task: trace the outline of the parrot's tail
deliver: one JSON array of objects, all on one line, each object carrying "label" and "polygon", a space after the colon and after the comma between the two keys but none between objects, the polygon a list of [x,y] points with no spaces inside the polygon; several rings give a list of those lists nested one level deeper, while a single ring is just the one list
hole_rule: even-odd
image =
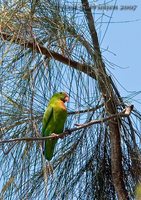
[{"label": "parrot's tail", "polygon": [[44,153],[45,158],[49,161],[52,159],[55,147],[55,145],[57,141],[58,140],[54,140],[50,139],[52,140],[47,140],[45,143],[45,148],[43,153]]}]

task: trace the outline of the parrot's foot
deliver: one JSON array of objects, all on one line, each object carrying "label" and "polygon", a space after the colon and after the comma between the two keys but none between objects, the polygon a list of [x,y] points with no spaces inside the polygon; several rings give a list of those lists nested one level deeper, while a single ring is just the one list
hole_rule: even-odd
[{"label": "parrot's foot", "polygon": [[59,135],[55,133],[52,133],[51,136],[53,136],[55,138],[56,137],[57,139]]}]

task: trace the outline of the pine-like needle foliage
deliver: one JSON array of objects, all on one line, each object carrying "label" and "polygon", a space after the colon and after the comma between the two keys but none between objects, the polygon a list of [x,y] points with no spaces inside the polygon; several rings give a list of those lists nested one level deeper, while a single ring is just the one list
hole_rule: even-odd
[{"label": "pine-like needle foliage", "polygon": [[[64,1],[31,0],[16,1],[1,1],[0,10],[0,30],[1,34],[0,43],[0,87],[1,91],[0,98],[0,140],[7,139],[29,137],[40,137],[42,125],[42,117],[46,106],[52,94],[58,91],[66,91],[70,96],[70,103],[67,104],[68,112],[84,110],[88,109],[88,112],[69,114],[67,120],[65,127],[68,129],[74,127],[74,124],[87,122],[93,119],[100,119],[107,116],[103,97],[100,90],[97,78],[94,74],[95,67],[94,52],[86,18],[80,1],[63,3]],[[43,156],[41,142],[19,142],[4,144],[0,144],[0,199],[8,200],[23,199],[33,199],[64,200],[68,199],[77,200],[105,200],[116,199],[117,195],[114,188],[111,169],[111,151],[110,134],[108,122],[88,127],[75,132],[63,139],[58,140],[54,157],[50,164],[53,166],[53,175],[47,173],[45,160]],[[122,166],[124,177],[124,183],[131,199],[134,198],[135,185],[139,181],[141,170],[141,155],[140,140],[141,116],[139,112],[134,109],[130,117],[122,118],[118,120],[120,129],[122,152]],[[115,102],[118,112],[122,111],[126,103],[120,96],[118,91],[111,78],[111,84],[116,96],[117,101]],[[95,25],[97,29],[97,34],[102,33],[102,22],[106,16],[102,13],[97,13],[93,9],[93,14],[95,17]],[[89,112],[89,109],[99,106],[93,111]]]}]

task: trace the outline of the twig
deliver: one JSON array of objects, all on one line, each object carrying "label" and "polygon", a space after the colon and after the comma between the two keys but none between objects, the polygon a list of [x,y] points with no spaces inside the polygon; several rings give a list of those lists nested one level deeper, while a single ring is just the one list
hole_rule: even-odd
[{"label": "twig", "polygon": [[2,149],[2,150],[4,154],[4,155],[8,155],[8,154],[11,150],[18,142],[19,141],[14,142],[8,149],[9,150],[6,150]]},{"label": "twig", "polygon": [[96,105],[96,107],[91,108],[83,110],[76,111],[68,112],[68,115],[79,114],[88,112],[92,112],[93,110],[93,112],[100,108],[104,106],[105,103],[103,103],[99,105]]},{"label": "twig", "polygon": [[13,142],[18,141],[18,142],[23,141],[29,142],[34,141],[39,141],[51,139],[60,139],[58,138],[62,139],[66,136],[72,134],[72,132],[80,130],[84,128],[86,128],[92,125],[97,124],[103,123],[112,119],[119,117],[128,117],[133,109],[133,105],[129,106],[127,106],[122,112],[112,115],[108,117],[97,120],[93,120],[87,123],[83,124],[76,124],[77,127],[67,130],[64,132],[60,134],[55,134],[45,137],[38,137],[22,138],[17,138],[6,140],[0,140],[0,144]]}]

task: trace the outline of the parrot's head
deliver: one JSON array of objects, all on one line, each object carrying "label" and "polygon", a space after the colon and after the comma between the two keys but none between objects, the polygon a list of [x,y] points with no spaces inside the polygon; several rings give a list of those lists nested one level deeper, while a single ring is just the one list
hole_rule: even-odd
[{"label": "parrot's head", "polygon": [[58,92],[60,93],[55,93],[52,98],[55,98],[56,100],[60,100],[64,102],[64,103],[69,101],[69,97],[67,93],[63,92]]}]

